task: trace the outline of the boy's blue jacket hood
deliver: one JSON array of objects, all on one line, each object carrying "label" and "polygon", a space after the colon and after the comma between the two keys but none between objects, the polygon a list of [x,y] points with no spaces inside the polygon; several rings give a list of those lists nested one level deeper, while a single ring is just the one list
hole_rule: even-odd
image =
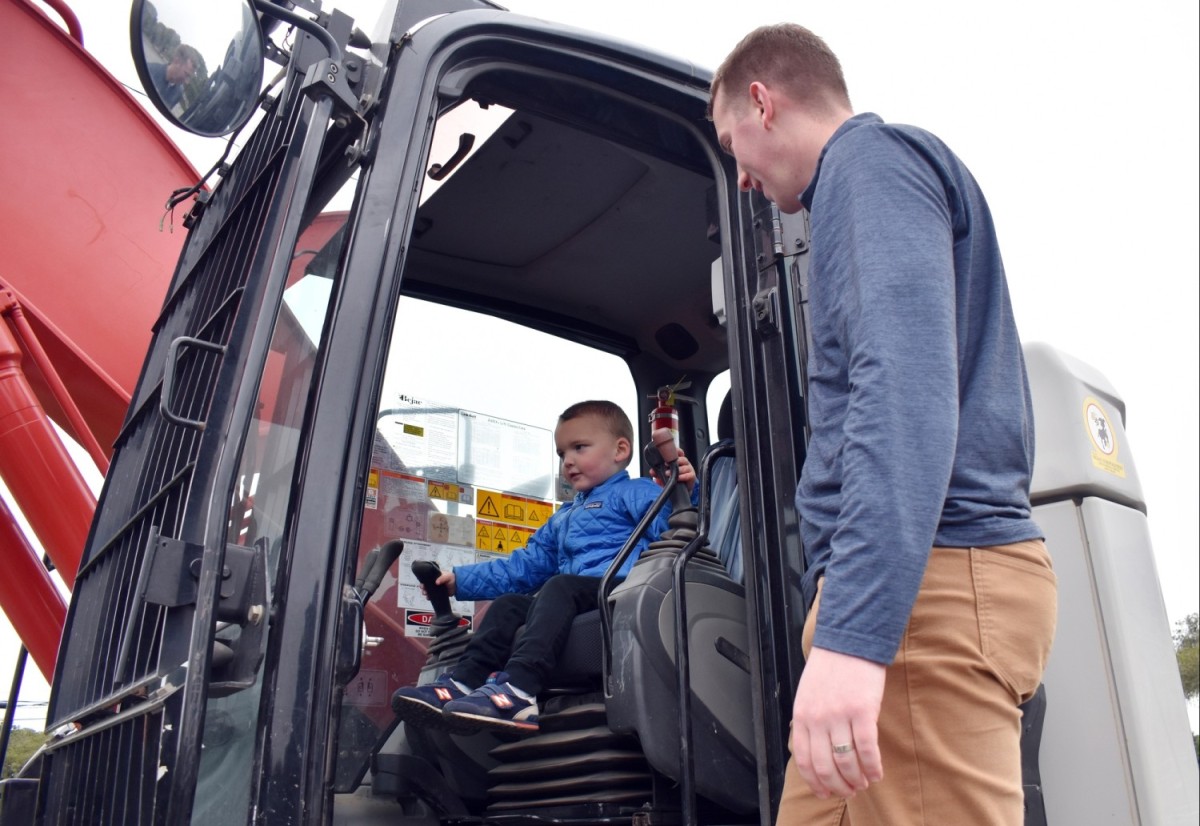
[{"label": "boy's blue jacket hood", "polygon": [[[624,469],[588,492],[577,494],[572,502],[564,506],[531,536],[527,545],[506,557],[475,564],[455,567],[457,600],[493,599],[507,593],[533,593],[554,574],[565,573],[601,577],[662,489],[650,479],[632,479]],[[670,507],[667,503],[618,575],[624,578],[644,548],[666,530]]]}]

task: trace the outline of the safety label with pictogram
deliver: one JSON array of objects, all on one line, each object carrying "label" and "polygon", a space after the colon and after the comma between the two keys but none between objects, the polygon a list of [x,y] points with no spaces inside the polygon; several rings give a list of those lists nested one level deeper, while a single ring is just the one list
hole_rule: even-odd
[{"label": "safety label with pictogram", "polygon": [[476,549],[480,551],[508,554],[527,545],[529,538],[535,531],[526,527],[489,521],[482,519],[476,519]]},{"label": "safety label with pictogram", "polygon": [[428,485],[428,494],[430,498],[470,505],[474,500],[474,494],[470,487],[454,483],[434,480],[429,480]]},{"label": "safety label with pictogram", "polygon": [[477,518],[493,520],[536,530],[545,524],[554,511],[554,504],[542,500],[479,488],[475,493],[476,514]]}]

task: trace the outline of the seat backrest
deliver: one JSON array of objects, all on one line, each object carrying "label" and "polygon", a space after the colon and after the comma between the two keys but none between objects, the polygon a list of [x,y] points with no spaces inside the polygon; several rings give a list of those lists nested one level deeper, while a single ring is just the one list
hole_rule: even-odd
[{"label": "seat backrest", "polygon": [[[709,546],[718,556],[733,580],[739,584],[744,584],[740,527],[741,519],[735,457],[719,458],[713,465],[710,497],[711,509],[709,524]],[[732,444],[734,440],[731,391],[727,391],[720,406],[716,426],[718,441],[714,447]]]},{"label": "seat backrest", "polygon": [[740,527],[741,519],[735,458],[731,456],[718,458],[713,465],[711,473],[710,512],[708,535],[708,544],[723,564],[733,580],[739,584],[743,584],[743,571]]}]

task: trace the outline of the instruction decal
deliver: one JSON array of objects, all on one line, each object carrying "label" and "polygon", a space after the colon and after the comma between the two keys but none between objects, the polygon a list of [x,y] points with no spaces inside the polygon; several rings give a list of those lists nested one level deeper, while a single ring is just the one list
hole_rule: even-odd
[{"label": "instruction decal", "polygon": [[[403,564],[398,566],[397,606],[404,614],[404,633],[406,637],[425,637],[430,635],[433,618],[432,606],[422,592],[421,587],[411,569],[411,563],[420,559],[435,562],[444,572],[456,566],[471,564],[477,561],[476,554],[473,548],[461,548],[422,542],[406,542],[402,559]],[[463,617],[466,624],[470,625],[474,612],[475,602],[462,602],[451,596],[451,609]]]}]

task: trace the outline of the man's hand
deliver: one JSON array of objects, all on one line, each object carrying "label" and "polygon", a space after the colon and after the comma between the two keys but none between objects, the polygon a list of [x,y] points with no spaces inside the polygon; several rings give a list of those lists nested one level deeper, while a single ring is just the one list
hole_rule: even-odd
[{"label": "man's hand", "polygon": [[825,799],[832,795],[847,799],[883,778],[882,762],[878,744],[878,719],[882,701],[886,671],[885,666],[864,659],[814,647],[807,660],[798,688],[793,710],[792,735],[793,756],[799,773],[819,798]]}]

